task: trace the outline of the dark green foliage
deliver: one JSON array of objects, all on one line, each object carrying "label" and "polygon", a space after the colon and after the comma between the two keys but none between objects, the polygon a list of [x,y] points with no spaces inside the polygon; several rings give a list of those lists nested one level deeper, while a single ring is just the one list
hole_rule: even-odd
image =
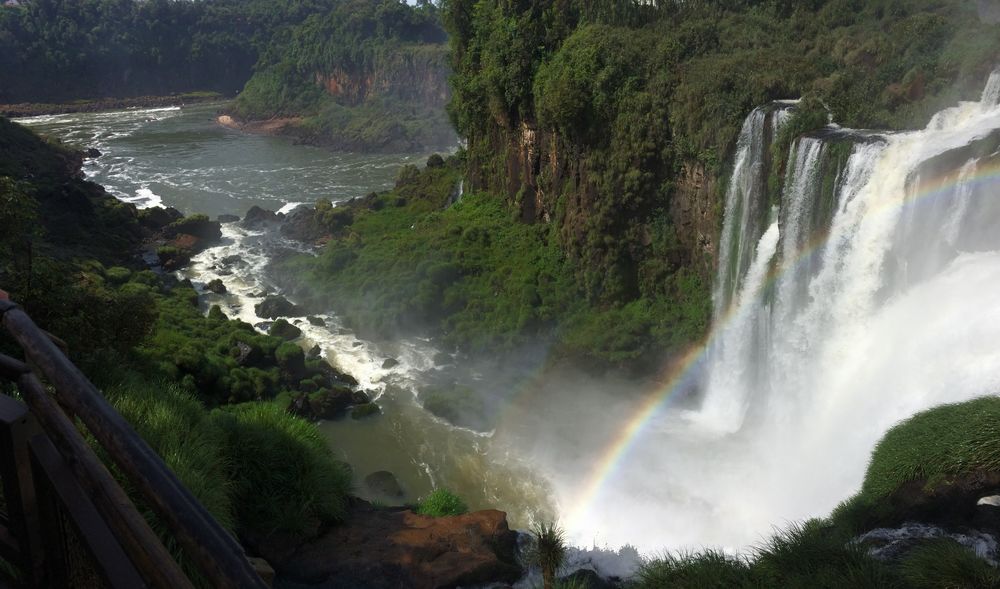
[{"label": "dark green foliage", "polygon": [[[460,202],[447,206],[460,179],[455,169],[460,160],[451,159],[446,165],[422,170],[404,166],[392,193],[370,196],[334,208],[320,201],[315,213],[335,234],[320,257],[298,257],[285,263],[284,273],[289,281],[306,281],[321,307],[335,306],[360,329],[387,336],[400,329],[431,328],[444,336],[446,342],[469,352],[512,350],[533,338],[557,339],[557,354],[590,360],[596,366],[620,366],[648,361],[700,337],[709,324],[710,310],[707,281],[690,271],[669,271],[652,262],[643,267],[645,298],[625,306],[588,304],[574,279],[574,267],[553,238],[551,226],[521,224],[498,199],[482,194],[466,194]],[[450,420],[468,423],[468,415],[482,415],[483,411],[470,406],[458,411],[451,400],[431,401],[432,410]],[[670,237],[657,228],[651,246],[667,255]],[[477,417],[471,427],[481,428],[485,423]],[[403,206],[390,206],[400,199]]]},{"label": "dark green foliage", "polygon": [[344,3],[336,0],[216,0],[201,2],[90,0],[70,3],[61,0],[30,0],[21,7],[0,9],[0,102],[41,102],[117,96],[163,95],[191,90],[214,90],[233,95],[250,76],[258,56],[276,34],[312,14],[326,12]]},{"label": "dark green foliage", "polygon": [[438,488],[420,501],[414,512],[424,515],[435,517],[455,516],[465,514],[468,510],[466,504],[456,495],[450,491],[444,488]]},{"label": "dark green foliage", "polygon": [[544,589],[554,589],[556,576],[564,563],[567,552],[567,546],[564,531],[553,523],[538,522],[532,526],[530,543],[522,553],[524,559],[529,565],[538,566],[542,571]]},{"label": "dark green foliage", "polygon": [[1000,572],[969,549],[953,541],[945,539],[930,541],[909,553],[899,567],[901,575],[909,587],[916,589],[993,589],[1000,588]]},{"label": "dark green foliage", "polygon": [[279,391],[284,380],[275,353],[281,343],[279,338],[258,334],[250,325],[215,315],[205,318],[192,302],[198,299],[193,289],[177,287],[168,295],[158,300],[159,317],[153,336],[139,346],[137,352],[149,370],[171,380],[180,381],[187,392],[194,394],[210,405],[271,398]]},{"label": "dark green foliage", "polygon": [[634,587],[644,589],[662,588],[691,589],[748,589],[758,587],[747,561],[743,558],[730,556],[716,550],[707,550],[700,553],[675,555],[671,554],[644,563],[637,573]]},{"label": "dark green foliage", "polygon": [[315,530],[317,525],[341,519],[346,515],[346,501],[350,488],[351,475],[346,465],[336,462],[326,442],[312,424],[288,414],[276,404],[250,403],[215,410],[210,417],[214,424],[225,432],[228,464],[232,487],[232,501],[238,522],[249,529],[265,532],[277,531],[300,532]]},{"label": "dark green foliage", "polygon": [[847,533],[855,533],[883,522],[893,522],[899,518],[898,508],[889,498],[898,489],[908,482],[918,482],[925,489],[947,486],[955,478],[1000,470],[1000,431],[998,427],[1000,415],[1000,397],[984,397],[963,403],[941,406],[919,413],[894,427],[883,437],[873,452],[860,493],[840,505],[831,516],[832,521]]},{"label": "dark green foliage", "polygon": [[435,6],[429,4],[412,8],[396,0],[345,0],[326,11],[311,15],[300,25],[283,32],[265,53],[255,73],[230,109],[238,118],[261,120],[279,116],[305,117],[294,132],[311,142],[339,148],[375,150],[397,150],[453,144],[454,136],[444,112],[444,92],[447,81],[447,49]]}]

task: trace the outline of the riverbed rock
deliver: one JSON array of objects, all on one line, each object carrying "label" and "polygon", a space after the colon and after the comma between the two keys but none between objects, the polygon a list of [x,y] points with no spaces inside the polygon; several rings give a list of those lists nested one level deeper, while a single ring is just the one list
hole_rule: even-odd
[{"label": "riverbed rock", "polygon": [[316,218],[315,212],[313,208],[305,205],[301,205],[285,215],[280,228],[281,234],[288,238],[307,243],[313,243],[323,237],[327,234],[326,230]]},{"label": "riverbed rock", "polygon": [[235,223],[240,221],[240,217],[238,215],[226,214],[222,214],[217,216],[217,221],[222,224]]},{"label": "riverbed rock", "polygon": [[316,540],[302,545],[288,558],[284,558],[264,542],[255,547],[274,565],[279,574],[294,582],[321,585],[325,587],[347,587],[435,589],[495,583],[512,583],[520,577],[521,571],[515,560],[516,534],[509,529],[505,513],[493,510],[481,511],[458,516],[435,518],[416,514],[409,510],[379,509],[360,501],[354,501],[345,522],[329,529]]},{"label": "riverbed rock", "polygon": [[238,254],[233,254],[221,258],[218,262],[224,266],[232,266],[238,264],[242,262],[242,257]]},{"label": "riverbed rock", "polygon": [[369,402],[353,406],[351,413],[351,418],[355,420],[361,420],[381,414],[381,408],[375,403]]},{"label": "riverbed rock", "polygon": [[388,358],[384,360],[381,366],[382,369],[390,369],[395,367],[399,365],[399,361],[394,358]]},{"label": "riverbed rock", "polygon": [[310,316],[306,319],[311,325],[319,327],[326,327],[326,322],[322,318],[314,316]]},{"label": "riverbed rock", "polygon": [[391,472],[385,470],[373,472],[365,477],[364,482],[368,489],[375,493],[393,498],[400,498],[404,496],[404,492],[395,475]]},{"label": "riverbed rock", "polygon": [[143,209],[138,212],[140,224],[147,228],[157,231],[174,222],[183,218],[183,214],[177,209],[170,207],[150,207],[152,208]]},{"label": "riverbed rock", "polygon": [[103,155],[101,151],[93,147],[89,147],[84,152],[86,159],[95,159]]},{"label": "riverbed rock", "polygon": [[246,229],[256,230],[263,229],[270,225],[278,223],[280,219],[275,212],[267,210],[255,205],[250,208],[241,222],[241,226]]},{"label": "riverbed rock", "polygon": [[288,341],[296,339],[302,335],[302,330],[283,319],[278,319],[268,328],[268,334]]},{"label": "riverbed rock", "polygon": [[228,291],[221,279],[214,279],[206,284],[206,290],[213,293],[218,294],[224,294]]},{"label": "riverbed rock", "polygon": [[363,391],[354,391],[352,394],[352,403],[357,405],[368,404],[371,400],[371,395]]},{"label": "riverbed rock", "polygon": [[308,359],[316,359],[320,357],[322,353],[322,350],[318,344],[315,345],[308,351],[307,356]]},{"label": "riverbed rock", "polygon": [[268,296],[254,307],[256,315],[261,318],[274,319],[284,316],[289,317],[299,317],[304,315],[300,308],[289,301],[285,297],[278,295]]}]

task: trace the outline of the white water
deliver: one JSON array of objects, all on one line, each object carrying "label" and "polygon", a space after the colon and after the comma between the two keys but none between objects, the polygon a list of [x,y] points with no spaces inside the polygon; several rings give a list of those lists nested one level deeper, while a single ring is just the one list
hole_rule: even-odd
[{"label": "white water", "polygon": [[[859,488],[872,447],[888,428],[919,410],[1000,392],[1000,194],[1000,181],[983,170],[996,167],[997,154],[979,159],[958,155],[948,169],[930,169],[924,162],[1000,130],[1000,72],[990,77],[982,102],[966,102],[937,114],[925,130],[880,136],[855,132],[853,150],[843,169],[835,170],[834,208],[825,214],[815,208],[822,201],[816,177],[827,139],[804,139],[797,142],[775,224],[755,226],[745,215],[759,197],[748,174],[767,172],[753,154],[767,151],[754,137],[763,115],[755,110],[745,125],[728,197],[719,263],[739,270],[732,285],[721,268],[717,293],[718,319],[708,360],[707,383],[700,411],[670,413],[640,436],[572,534],[582,542],[598,538],[611,545],[634,543],[644,550],[698,548],[711,545],[737,549],[754,543],[788,522],[825,515]],[[559,487],[567,504],[577,500],[568,477]],[[775,278],[761,287],[765,271]]]}]

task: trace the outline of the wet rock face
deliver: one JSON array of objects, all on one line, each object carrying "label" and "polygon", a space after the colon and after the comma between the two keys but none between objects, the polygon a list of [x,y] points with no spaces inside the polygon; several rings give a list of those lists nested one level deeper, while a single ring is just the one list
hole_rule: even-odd
[{"label": "wet rock face", "polygon": [[367,488],[375,493],[389,497],[396,498],[400,498],[404,496],[404,491],[393,473],[386,471],[377,471],[365,477],[364,482]]},{"label": "wet rock face", "polygon": [[417,589],[438,589],[494,583],[512,583],[520,577],[521,571],[515,563],[516,534],[509,529],[504,512],[491,510],[450,517],[435,518],[416,514],[408,510],[379,510],[364,502],[357,502],[344,524],[330,529],[315,541],[301,546],[292,556],[282,559],[278,549],[270,550],[266,543],[258,547],[264,557],[274,564],[279,576],[295,582],[328,587],[366,587],[376,589],[406,587]]},{"label": "wet rock face", "polygon": [[295,305],[282,296],[267,296],[264,300],[254,306],[255,313],[259,317],[267,319],[275,319],[279,317],[300,317],[305,314]]},{"label": "wet rock face", "polygon": [[257,230],[265,228],[269,225],[276,224],[280,219],[278,215],[274,212],[263,209],[257,206],[253,206],[249,210],[241,222],[241,226],[246,229]]},{"label": "wet rock face", "polygon": [[316,218],[315,212],[313,208],[304,205],[298,207],[285,216],[280,228],[281,234],[288,238],[303,242],[310,243],[315,242],[327,235],[327,231]]}]

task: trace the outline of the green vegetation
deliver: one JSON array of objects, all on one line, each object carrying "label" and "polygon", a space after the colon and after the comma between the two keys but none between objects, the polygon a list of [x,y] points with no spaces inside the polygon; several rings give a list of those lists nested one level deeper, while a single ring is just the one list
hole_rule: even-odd
[{"label": "green vegetation", "polygon": [[325,12],[343,3],[339,0],[217,0],[193,2],[112,0],[69,2],[58,0],[29,0],[16,7],[0,7],[0,102],[67,102],[79,99],[131,96],[178,94],[178,98],[203,97],[213,91],[231,96],[243,86],[259,56],[277,34],[312,14]]},{"label": "green vegetation", "polygon": [[530,544],[522,553],[527,564],[540,567],[542,573],[544,589],[553,589],[557,586],[556,577],[565,560],[567,549],[565,534],[555,523],[538,522],[532,526]]},{"label": "green vegetation", "polygon": [[[578,290],[597,314],[576,319],[565,344],[613,363],[632,363],[649,348],[672,350],[699,337],[705,328],[712,247],[705,237],[720,220],[720,208],[700,204],[722,196],[698,193],[714,183],[697,180],[703,171],[709,179],[722,177],[743,120],[752,109],[774,99],[803,98],[793,124],[776,139],[772,193],[778,189],[793,138],[825,123],[828,111],[841,125],[899,128],[923,125],[942,105],[977,97],[1000,52],[998,26],[980,22],[975,4],[958,0],[859,1],[847,0],[640,3],[609,0],[544,0],[530,3],[493,0],[452,0],[445,5],[444,18],[450,37],[454,73],[450,114],[460,134],[468,139],[467,174],[469,188],[505,198],[510,216],[550,226],[546,239],[566,257]],[[667,315],[663,325],[648,319]]]},{"label": "green vegetation", "polygon": [[277,117],[304,117],[293,133],[310,142],[339,148],[397,150],[449,145],[456,141],[444,110],[448,71],[446,38],[434,4],[411,7],[397,0],[346,0],[327,11],[311,15],[300,24],[278,35],[258,64],[255,73],[230,108],[233,114],[244,120],[262,120]]},{"label": "green vegetation", "polygon": [[423,498],[416,507],[415,512],[424,515],[435,517],[455,516],[464,514],[468,511],[468,507],[458,496],[446,489],[442,488],[438,488],[430,493],[427,497]]},{"label": "green vegetation", "polygon": [[[325,524],[344,517],[351,476],[344,465],[337,462],[313,424],[287,414],[285,399],[302,388],[333,387],[333,378],[318,360],[306,362],[302,348],[256,332],[247,324],[228,320],[216,306],[205,317],[199,308],[197,292],[187,283],[153,273],[134,260],[153,215],[143,218],[95,185],[78,179],[80,157],[65,148],[45,142],[22,127],[0,118],[0,193],[0,285],[43,327],[66,341],[71,359],[84,371],[185,484],[223,525],[242,538],[280,530],[306,539]],[[196,215],[164,228],[169,232],[204,234],[211,226]],[[170,549],[180,556],[179,548],[149,507],[136,501]],[[21,351],[6,335],[0,335],[0,351],[20,357]]]},{"label": "green vegetation", "polygon": [[[289,282],[302,284],[320,306],[334,306],[359,329],[386,337],[400,330],[431,328],[447,343],[471,353],[509,351],[535,338],[556,340],[556,356],[587,358],[596,366],[635,365],[658,358],[664,352],[697,338],[707,327],[710,313],[706,281],[692,272],[678,272],[649,288],[664,294],[624,305],[603,306],[587,302],[573,276],[573,266],[559,246],[552,225],[520,223],[501,201],[486,194],[465,194],[459,202],[448,205],[458,186],[460,159],[454,157],[435,167],[402,169],[395,190],[331,208],[325,201],[317,204],[316,217],[334,236],[319,257],[304,256],[286,261],[283,273]],[[430,396],[428,409],[447,418],[482,414],[476,407],[446,408],[453,400]]]},{"label": "green vegetation", "polygon": [[940,406],[920,413],[892,428],[875,448],[860,492],[837,508],[832,516],[834,522],[849,532],[897,522],[904,506],[893,500],[893,494],[904,485],[913,484],[924,491],[935,489],[940,492],[964,476],[975,476],[978,472],[1000,472],[1000,432],[996,423],[1000,415],[1000,398],[984,397],[963,403]]}]

